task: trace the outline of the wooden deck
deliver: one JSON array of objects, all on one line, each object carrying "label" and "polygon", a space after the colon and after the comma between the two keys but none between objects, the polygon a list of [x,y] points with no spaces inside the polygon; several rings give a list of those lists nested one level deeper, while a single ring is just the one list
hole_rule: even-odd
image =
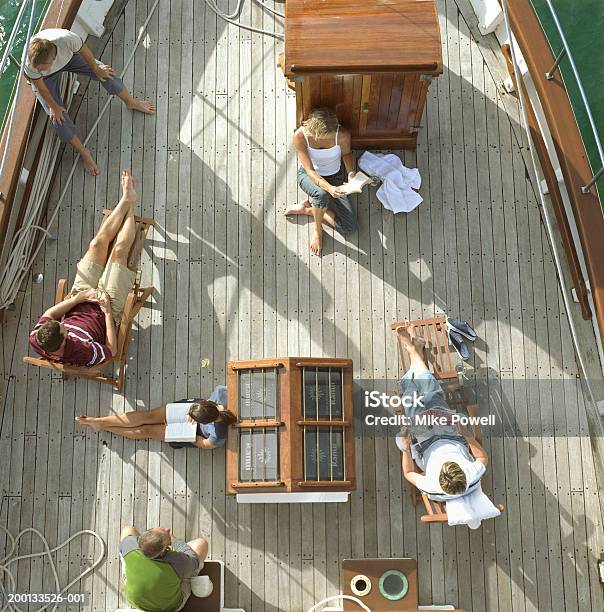
[{"label": "wooden deck", "polygon": [[[504,72],[491,40],[478,37],[466,0],[439,2],[445,71],[431,86],[417,151],[401,153],[406,165],[421,169],[424,202],[413,214],[392,216],[368,190],[357,201],[360,232],[348,241],[327,237],[322,260],[309,256],[310,225],[287,222],[281,212],[297,199],[296,160],[289,140],[294,126],[294,101],[276,65],[282,43],[223,24],[199,2],[162,0],[125,81],[135,93],[157,99],[158,117],[133,116],[114,100],[91,143],[103,171],[96,181],[77,171],[57,227],[58,241],[48,241],[32,271],[44,273],[43,284],[29,284],[3,322],[3,383],[0,457],[1,523],[13,532],[34,525],[54,543],[82,528],[95,528],[108,542],[107,562],[83,585],[96,612],[118,608],[118,537],[122,524],[171,526],[177,535],[208,537],[212,557],[226,562],[226,605],[252,611],[300,612],[327,595],[338,593],[341,558],[407,556],[418,558],[420,603],[450,603],[471,612],[603,610],[604,604],[595,564],[604,547],[600,504],[577,364],[550,248],[532,184],[525,169],[526,147],[514,98],[501,95],[497,85]],[[357,430],[357,489],[348,504],[248,506],[225,496],[225,452],[174,451],[159,442],[134,442],[75,428],[73,416],[152,407],[176,398],[209,393],[214,384],[225,380],[225,360],[281,355],[352,357],[355,377],[366,387],[398,377],[398,359],[390,322],[445,312],[472,321],[479,334],[467,375],[487,382],[492,410],[509,423],[517,421],[522,435],[486,438],[491,461],[484,489],[507,508],[503,516],[475,530],[421,524],[402,479],[399,453],[393,440]],[[102,208],[113,206],[119,195],[119,170],[131,167],[141,191],[140,213],[158,221],[143,259],[144,280],[156,285],[153,303],[138,315],[124,395],[96,383],[66,381],[22,364],[29,328],[53,299],[57,278],[69,276],[98,225]],[[153,0],[129,0],[107,39],[102,59],[120,71]],[[92,83],[78,95],[77,124],[84,135],[107,95]],[[36,560],[18,564],[19,591],[51,590],[49,570]],[[78,542],[58,554],[61,579],[90,563],[94,551]],[[281,25],[248,1],[241,20],[270,29]],[[73,161],[68,151],[57,173],[51,204],[55,201]]]}]

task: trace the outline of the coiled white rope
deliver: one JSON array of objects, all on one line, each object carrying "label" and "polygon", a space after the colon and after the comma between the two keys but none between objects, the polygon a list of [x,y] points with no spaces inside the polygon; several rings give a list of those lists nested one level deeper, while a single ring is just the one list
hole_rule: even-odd
[{"label": "coiled white rope", "polygon": [[[262,34],[271,36],[280,40],[284,40],[283,34],[276,32],[266,30],[242,23],[235,19],[239,17],[244,0],[239,0],[234,11],[230,14],[223,12],[217,5],[216,0],[205,0],[206,5],[218,16],[229,23],[243,29]],[[254,0],[259,4],[276,16],[283,17],[283,15],[268,6],[261,0]]]},{"label": "coiled white rope", "polygon": [[[0,526],[0,530],[4,532],[10,542],[9,552],[0,561],[0,593],[5,603],[0,612],[22,612],[18,606],[8,601],[8,593],[17,593],[17,587],[15,579],[8,567],[22,560],[40,557],[46,557],[50,563],[55,585],[54,595],[63,595],[74,585],[96,569],[104,559],[106,552],[106,545],[104,541],[98,534],[91,530],[85,530],[79,531],[71,536],[61,544],[51,549],[44,535],[38,530],[32,527],[24,529],[14,536],[4,527]],[[89,535],[95,538],[100,544],[101,552],[92,565],[65,586],[61,588],[55,562],[51,554],[68,545],[75,539],[84,535]],[[38,536],[44,547],[43,551],[17,556],[13,556],[18,546],[19,540],[25,535],[30,533]],[[52,603],[48,603],[42,607],[34,611],[41,612],[47,609]],[[49,612],[54,612],[61,603],[54,603]],[[2,580],[4,576],[7,580],[6,587]]]}]

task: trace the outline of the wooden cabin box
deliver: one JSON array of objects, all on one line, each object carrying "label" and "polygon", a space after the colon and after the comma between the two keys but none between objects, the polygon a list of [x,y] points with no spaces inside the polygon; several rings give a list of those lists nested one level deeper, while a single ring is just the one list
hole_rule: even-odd
[{"label": "wooden cabin box", "polygon": [[414,148],[425,104],[427,91],[432,78],[442,73],[442,61],[439,22],[434,0],[286,0],[285,52],[279,59],[289,86],[296,91],[297,124],[301,124],[313,108],[327,106],[335,109],[342,124],[350,130],[354,148]]},{"label": "wooden cabin box", "polygon": [[347,359],[305,358],[290,357],[282,358],[229,362],[227,378],[227,404],[237,417],[237,424],[229,429],[227,448],[227,490],[229,494],[266,493],[350,492],[355,489],[354,434],[353,419],[352,361]]}]

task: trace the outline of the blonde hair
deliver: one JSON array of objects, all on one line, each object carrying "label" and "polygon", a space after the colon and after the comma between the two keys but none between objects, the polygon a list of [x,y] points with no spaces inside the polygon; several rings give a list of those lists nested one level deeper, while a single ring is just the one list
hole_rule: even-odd
[{"label": "blonde hair", "polygon": [[57,51],[55,44],[48,40],[37,38],[32,40],[28,49],[28,59],[31,66],[35,67],[42,64],[46,64],[50,63],[55,59]]},{"label": "blonde hair", "polygon": [[325,107],[312,109],[307,120],[301,122],[308,134],[315,138],[320,138],[336,132],[339,122],[337,115],[333,109]]},{"label": "blonde hair", "polygon": [[439,477],[439,483],[444,493],[451,495],[459,495],[465,492],[467,487],[467,481],[466,476],[459,464],[452,462],[446,462],[442,465]]}]

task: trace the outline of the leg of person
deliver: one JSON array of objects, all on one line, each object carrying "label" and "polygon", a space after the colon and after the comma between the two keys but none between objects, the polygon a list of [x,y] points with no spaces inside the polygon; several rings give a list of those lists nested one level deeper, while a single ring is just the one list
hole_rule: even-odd
[{"label": "leg of person", "polygon": [[403,327],[399,327],[396,331],[400,335],[403,346],[409,355],[410,363],[409,371],[418,374],[429,370],[424,358],[424,351],[425,339],[417,336],[407,328]]},{"label": "leg of person", "polygon": [[118,427],[130,429],[146,425],[166,424],[166,404],[148,411],[134,411],[100,417],[91,417],[84,415],[76,417],[76,421],[83,426],[88,426],[98,431],[102,431],[110,427],[114,428]]},{"label": "leg of person", "polygon": [[165,437],[166,424],[159,424],[157,425],[144,425],[140,427],[130,429],[121,427],[108,427],[103,430],[121,437],[136,440],[144,440],[151,439],[163,441]]},{"label": "leg of person", "polygon": [[124,308],[129,293],[132,289],[136,276],[136,270],[128,269],[128,258],[136,237],[136,225],[133,212],[131,209],[117,235],[106,266],[99,281],[99,288],[110,296],[113,318],[118,325],[121,321]]},{"label": "leg of person", "polygon": [[104,267],[107,262],[109,246],[113,241],[120,230],[127,215],[132,214],[132,205],[136,201],[137,197],[132,177],[128,171],[123,171],[121,179],[123,194],[121,199],[109,216],[105,219],[97,233],[90,243],[89,247],[82,259],[94,262]]},{"label": "leg of person", "polygon": [[[62,123],[52,123],[53,127],[62,143],[68,143],[72,145],[81,158],[86,172],[92,176],[98,175],[99,171],[94,159],[89,151],[82,143],[76,134],[76,127],[68,112],[63,112]],[[66,71],[66,67],[64,69],[47,77],[44,77],[44,83],[54,99],[59,105],[64,106],[64,102],[61,97],[60,90],[61,73]],[[38,90],[32,82],[32,89],[47,114],[49,114],[49,110],[48,105],[39,93]]]},{"label": "leg of person", "polygon": [[334,206],[333,217],[333,226],[335,230],[343,236],[346,236],[353,233],[357,230],[357,225],[356,214],[348,197],[342,197],[331,201],[333,202],[329,207]]},{"label": "leg of person", "polygon": [[[87,76],[93,80],[99,81],[106,91],[111,95],[115,95],[121,99],[129,109],[139,111],[148,114],[154,114],[156,110],[154,104],[148,101],[138,99],[132,96],[125,87],[121,78],[116,75],[101,81],[81,55],[80,53],[75,53],[71,60],[64,69],[82,75]],[[102,66],[102,62],[96,60],[97,65]]]}]

